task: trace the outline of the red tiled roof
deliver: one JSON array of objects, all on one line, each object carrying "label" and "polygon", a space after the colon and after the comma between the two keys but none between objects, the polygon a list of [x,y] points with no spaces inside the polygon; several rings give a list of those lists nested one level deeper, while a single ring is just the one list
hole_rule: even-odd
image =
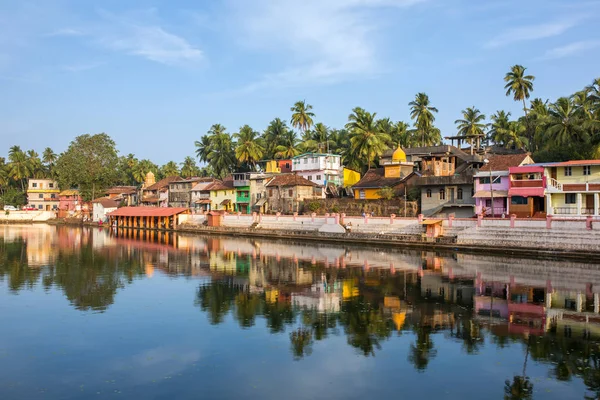
[{"label": "red tiled roof", "polygon": [[190,211],[186,208],[176,207],[169,208],[163,207],[122,207],[108,214],[108,215],[113,216],[123,216],[146,217],[146,216],[153,217],[166,217],[184,213]]},{"label": "red tiled roof", "polygon": [[182,178],[178,176],[169,176],[144,189],[146,191],[151,191],[160,190],[168,186],[169,183],[174,181],[181,180]]},{"label": "red tiled roof", "polygon": [[116,186],[109,188],[104,192],[107,194],[131,194],[136,192],[137,188],[134,186]]},{"label": "red tiled roof", "polygon": [[205,177],[190,177],[192,178],[187,178],[176,180],[174,180],[168,183],[186,183],[193,182],[191,183],[205,182],[209,182],[215,178]]},{"label": "red tiled roof", "polygon": [[356,188],[374,188],[393,187],[404,181],[407,177],[399,178],[386,178],[384,175],[384,168],[376,168],[368,171],[356,184],[351,187]]},{"label": "red tiled roof", "polygon": [[574,166],[597,165],[600,165],[600,160],[573,160],[571,161],[561,162],[559,163],[549,165],[553,167]]},{"label": "red tiled roof", "polygon": [[315,187],[320,186],[315,183],[295,174],[283,174],[274,177],[270,182],[266,184],[267,187],[286,186],[310,186]]},{"label": "red tiled roof", "polygon": [[490,156],[488,159],[489,163],[483,165],[480,169],[480,171],[507,171],[511,167],[516,167],[521,166],[524,162],[528,161],[529,154],[525,153],[523,154],[497,155]]},{"label": "red tiled roof", "polygon": [[92,203],[97,203],[101,204],[104,208],[116,208],[118,207],[120,203],[114,200],[107,197],[104,197],[93,200]]},{"label": "red tiled roof", "polygon": [[234,189],[233,180],[226,180],[222,182],[221,181],[217,181],[211,184],[203,190],[217,191],[218,190],[230,190]]}]

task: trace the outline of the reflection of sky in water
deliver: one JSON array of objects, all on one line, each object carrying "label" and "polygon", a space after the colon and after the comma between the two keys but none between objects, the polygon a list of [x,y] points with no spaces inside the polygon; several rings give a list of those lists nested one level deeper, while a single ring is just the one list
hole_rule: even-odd
[{"label": "reflection of sky in water", "polygon": [[[291,353],[290,332],[303,325],[303,314],[296,309],[293,323],[284,325],[283,332],[272,333],[266,315],[265,293],[254,294],[260,298],[253,326],[242,329],[234,304],[218,325],[210,325],[209,310],[202,311],[197,298],[200,285],[209,286],[226,276],[226,271],[211,271],[208,258],[197,261],[203,273],[190,271],[195,260],[188,252],[173,253],[173,246],[145,250],[154,258],[137,266],[131,263],[143,250],[126,246],[110,250],[120,241],[97,233],[89,240],[73,229],[55,234],[47,262],[58,264],[56,269],[78,281],[62,280],[45,288],[41,280],[15,291],[9,290],[11,275],[6,271],[0,279],[0,398],[55,399],[120,398],[168,399],[191,398],[329,399],[379,398],[502,398],[505,381],[522,372],[526,349],[524,338],[518,337],[504,348],[497,347],[489,330],[482,328],[483,343],[475,354],[467,354],[462,340],[451,336],[449,328],[429,334],[435,353],[423,371],[419,371],[408,361],[417,338],[416,327],[392,330],[370,357],[349,345],[348,327],[339,322],[325,339],[312,341],[310,354],[296,361]],[[78,291],[91,290],[80,268],[60,270],[59,263],[69,263],[68,252],[84,257],[78,249],[85,249],[87,239],[90,247],[96,249],[95,259],[106,255],[109,264],[117,267],[101,270],[118,277],[120,283],[106,306],[100,309],[78,307],[77,296],[60,285],[74,285]],[[535,360],[528,355],[527,374],[533,383],[536,398],[582,398],[586,388],[578,376],[564,383],[551,377],[552,364]],[[334,270],[319,270],[308,261],[315,254],[332,260],[341,255],[348,258],[368,258],[373,265],[388,263],[395,255],[388,252],[369,252],[363,249],[320,248],[318,252],[300,244],[298,257],[308,257],[305,267],[318,282]],[[378,293],[393,289],[390,275],[385,275],[376,286],[361,286],[361,294],[375,302],[372,312],[381,318],[382,303]],[[282,253],[297,245],[255,243],[226,239],[223,245],[235,252],[246,247]],[[425,302],[418,286],[411,294],[413,324],[430,310],[442,309],[438,301]],[[469,306],[445,305],[444,313],[453,313],[455,320],[476,324]],[[422,256],[420,251],[396,256],[398,269],[412,262],[411,269],[416,272]],[[4,237],[14,241],[21,235],[34,243],[39,233],[3,229]],[[284,282],[280,289],[280,299],[286,290],[314,294],[310,285],[297,285]],[[242,271],[235,279],[235,284],[248,283],[246,266],[233,264],[232,268]],[[444,261],[456,271],[462,267],[477,270],[476,256],[472,264],[459,266],[451,257]],[[375,270],[359,267],[367,281],[376,274]],[[276,261],[265,268],[264,282],[269,283],[269,273]],[[287,272],[291,264],[286,258],[280,265]],[[140,274],[128,277],[127,272],[136,267]],[[40,244],[30,244],[39,256]],[[194,246],[191,239],[186,242],[186,249]],[[212,249],[220,258],[223,250]],[[97,282],[106,280],[107,276],[99,276]],[[35,263],[30,268],[45,268]],[[50,240],[44,232],[41,240]],[[522,279],[533,279],[525,273]]]}]

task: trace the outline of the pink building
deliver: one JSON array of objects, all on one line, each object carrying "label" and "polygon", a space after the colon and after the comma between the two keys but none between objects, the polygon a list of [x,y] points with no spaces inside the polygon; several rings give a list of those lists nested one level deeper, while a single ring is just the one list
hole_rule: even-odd
[{"label": "pink building", "polygon": [[513,155],[498,155],[490,156],[474,177],[474,184],[476,204],[475,210],[477,215],[482,214],[495,217],[508,216],[509,211],[509,196],[510,178],[509,169],[512,167],[518,167],[534,163],[529,154],[515,154]]},{"label": "pink building", "polygon": [[547,184],[544,167],[535,164],[516,167],[509,167],[509,189],[508,193],[509,201],[509,208],[508,212],[515,215],[520,218],[546,218],[545,197],[545,193]]},{"label": "pink building", "polygon": [[66,190],[59,193],[59,211],[72,211],[81,210],[83,202],[78,190],[74,189]]}]

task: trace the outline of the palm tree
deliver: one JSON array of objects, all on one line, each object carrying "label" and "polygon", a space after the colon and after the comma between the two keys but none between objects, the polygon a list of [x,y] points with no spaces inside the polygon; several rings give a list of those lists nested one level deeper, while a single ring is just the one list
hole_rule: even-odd
[{"label": "palm tree", "polygon": [[56,161],[58,157],[56,153],[49,147],[46,147],[43,152],[42,156],[42,160],[44,164],[48,167],[54,164]]},{"label": "palm tree", "polygon": [[463,115],[463,119],[459,119],[454,122],[457,124],[458,132],[458,136],[465,136],[484,135],[484,130],[486,126],[484,122],[486,117],[482,114],[480,110],[474,107],[469,107],[462,111]]},{"label": "palm tree", "polygon": [[163,177],[178,176],[179,174],[179,169],[177,164],[173,161],[170,161],[161,167]]},{"label": "palm tree", "polygon": [[346,127],[350,134],[350,148],[357,156],[362,157],[367,160],[367,169],[370,169],[372,164],[376,157],[380,156],[388,147],[387,143],[391,140],[388,134],[379,130],[375,121],[376,113],[370,113],[359,107],[353,108],[353,113],[349,115]]},{"label": "palm tree", "polygon": [[510,117],[511,113],[500,110],[491,116],[492,123],[490,124],[491,128],[489,132],[489,135],[494,142],[498,144],[505,145],[505,140],[504,133],[508,130],[510,121]]},{"label": "palm tree", "polygon": [[505,76],[504,80],[506,83],[505,87],[506,91],[506,96],[513,96],[514,101],[522,101],[525,114],[527,117],[527,109],[525,99],[529,99],[530,94],[533,90],[533,82],[536,78],[532,75],[525,75],[526,68],[520,65],[513,65],[511,69]]},{"label": "palm tree", "polygon": [[547,136],[547,140],[558,146],[567,146],[577,142],[581,143],[585,142],[589,139],[588,134],[583,128],[581,117],[578,114],[572,98],[561,97],[554,103],[549,106],[548,125],[546,132]]},{"label": "palm tree", "polygon": [[3,163],[0,163],[0,194],[3,194],[5,189],[9,184],[10,180],[10,177],[7,170],[8,169],[6,165],[3,165]]},{"label": "palm tree", "polygon": [[249,165],[253,168],[255,167],[256,163],[262,159],[264,153],[264,149],[259,142],[258,133],[252,129],[249,125],[245,125],[240,128],[239,132],[233,135],[237,140],[237,144],[235,150],[235,154],[238,162]]},{"label": "palm tree", "polygon": [[286,135],[289,130],[285,122],[279,118],[275,118],[275,119],[271,121],[266,129],[263,134],[262,139],[265,144],[265,153],[264,155],[268,158],[274,158],[276,151],[276,147],[283,144],[283,141]]},{"label": "palm tree", "polygon": [[389,146],[392,148],[399,146],[404,147],[409,147],[414,144],[411,136],[409,133],[409,125],[403,121],[399,121],[394,124],[390,133],[391,142]]},{"label": "palm tree", "polygon": [[276,158],[286,159],[291,158],[299,154],[297,147],[298,142],[297,137],[295,132],[291,130],[287,130],[282,138],[280,138],[280,143],[275,149],[276,152],[275,155]]},{"label": "palm tree", "polygon": [[[211,136],[210,141],[210,152],[208,155],[208,162],[215,174],[217,178],[222,179],[234,170],[237,162],[233,148],[233,143],[230,135],[226,132],[224,127],[220,125],[214,125],[209,132]],[[184,173],[182,169],[182,174]]]},{"label": "palm tree", "polygon": [[196,155],[201,162],[206,162],[208,161],[208,157],[210,153],[211,137],[207,134],[203,136],[202,137],[200,141],[195,141],[196,153]]},{"label": "palm tree", "polygon": [[424,146],[426,142],[431,143],[433,139],[428,136],[432,136],[433,123],[435,119],[434,113],[438,112],[437,108],[431,106],[429,98],[425,93],[419,93],[415,96],[415,100],[410,102],[409,105],[411,107],[410,112],[411,119],[415,120],[414,125],[416,129],[416,133],[421,136],[421,145]]},{"label": "palm tree", "polygon": [[181,173],[184,178],[190,178],[194,176],[197,170],[197,167],[195,162],[193,158],[187,155],[181,165]]},{"label": "palm tree", "polygon": [[302,131],[303,132],[309,129],[313,125],[313,121],[314,113],[310,111],[314,108],[304,100],[296,102],[290,110],[293,113],[290,122],[292,126]]},{"label": "palm tree", "polygon": [[31,176],[38,179],[44,178],[46,175],[45,171],[43,167],[42,162],[39,157],[39,154],[33,150],[27,150],[27,160]]},{"label": "palm tree", "polygon": [[13,146],[9,151],[9,155],[8,174],[11,178],[18,182],[20,181],[22,190],[24,193],[25,187],[24,180],[31,175],[30,165],[29,164],[27,155],[21,150],[19,146]]},{"label": "palm tree", "polygon": [[504,145],[506,148],[525,149],[529,145],[529,141],[526,135],[527,128],[520,122],[518,121],[510,121],[506,129],[502,131]]}]

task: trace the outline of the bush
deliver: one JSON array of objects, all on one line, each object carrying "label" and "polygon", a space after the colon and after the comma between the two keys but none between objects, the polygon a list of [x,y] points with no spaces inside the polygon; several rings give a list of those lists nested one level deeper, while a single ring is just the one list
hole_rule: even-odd
[{"label": "bush", "polygon": [[338,213],[339,211],[339,207],[336,205],[334,205],[331,209],[332,212],[334,213]]},{"label": "bush", "polygon": [[320,204],[317,202],[310,202],[308,205],[308,209],[312,212],[316,212],[320,208]]},{"label": "bush", "polygon": [[389,187],[383,187],[377,191],[377,195],[381,198],[386,200],[390,200],[395,196],[395,192],[393,188]]}]

